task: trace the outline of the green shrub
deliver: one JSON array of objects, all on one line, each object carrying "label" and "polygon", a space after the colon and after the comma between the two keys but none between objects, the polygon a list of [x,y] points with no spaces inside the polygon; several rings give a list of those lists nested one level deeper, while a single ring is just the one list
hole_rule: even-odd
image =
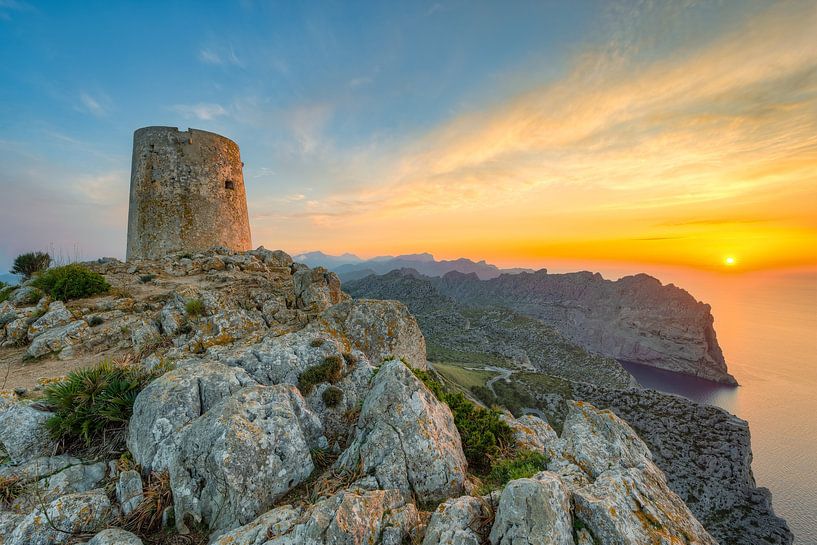
[{"label": "green shrub", "polygon": [[88,321],[89,326],[91,327],[95,327],[103,323],[105,320],[101,317],[97,315],[91,317]]},{"label": "green shrub", "polygon": [[471,393],[480,401],[488,407],[492,407],[497,404],[497,399],[492,390],[485,386],[472,386],[470,389]]},{"label": "green shrub", "polygon": [[338,405],[343,399],[344,395],[343,391],[339,388],[335,386],[329,386],[323,391],[322,395],[322,399],[324,403],[327,407],[334,407]]},{"label": "green shrub", "polygon": [[549,460],[547,456],[541,453],[528,450],[519,450],[511,457],[500,459],[495,461],[488,475],[484,480],[483,484],[490,489],[480,492],[485,493],[503,486],[507,483],[512,480],[523,478],[527,478],[547,469],[547,465]]},{"label": "green shrub", "polygon": [[418,370],[413,370],[414,374],[434,393],[436,397],[447,404],[451,410],[456,426],[461,438],[463,450],[471,470],[477,474],[484,475],[491,471],[493,460],[500,458],[504,452],[511,450],[515,445],[513,429],[500,419],[501,412],[494,409],[485,409],[474,404],[461,393],[457,392],[446,392],[441,384],[432,377],[430,372]]},{"label": "green shrub", "polygon": [[86,448],[97,445],[113,450],[121,447],[137,394],[152,380],[167,370],[162,366],[149,372],[137,365],[117,363],[107,359],[94,366],[70,372],[64,380],[49,385],[45,388],[42,403],[50,407],[54,414],[45,424],[54,438],[62,440],[67,447]]},{"label": "green shrub", "polygon": [[298,386],[301,392],[305,395],[309,394],[316,385],[323,382],[334,383],[341,379],[342,363],[340,356],[330,356],[324,359],[323,363],[313,366],[307,369],[299,375],[299,382]]},{"label": "green shrub", "polygon": [[320,347],[325,343],[324,339],[320,338],[315,338],[310,341],[310,346],[315,348]]},{"label": "green shrub", "polygon": [[46,270],[35,278],[31,285],[49,294],[52,298],[64,301],[88,297],[109,291],[110,286],[101,275],[80,264],[71,264],[65,266],[57,267]]},{"label": "green shrub", "polygon": [[12,286],[3,286],[5,287],[0,287],[0,303],[7,300],[9,298],[16,288]]},{"label": "green shrub", "polygon": [[29,279],[34,274],[42,271],[48,268],[51,262],[51,259],[48,253],[40,252],[29,252],[18,256],[15,258],[12,269],[9,271],[13,274],[21,274],[25,279]]},{"label": "green shrub", "polygon": [[143,283],[148,283],[155,279],[156,275],[152,274],[144,274],[139,277],[140,281]]},{"label": "green shrub", "polygon": [[204,302],[200,299],[191,299],[186,302],[185,307],[185,311],[188,316],[194,317],[202,315],[204,312]]}]

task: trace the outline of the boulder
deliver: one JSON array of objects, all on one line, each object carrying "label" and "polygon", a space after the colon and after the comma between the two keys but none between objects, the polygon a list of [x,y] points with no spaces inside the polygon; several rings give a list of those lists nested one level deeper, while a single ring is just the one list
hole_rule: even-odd
[{"label": "boulder", "polygon": [[545,453],[559,440],[558,436],[551,426],[545,421],[538,417],[533,415],[524,415],[517,419],[515,419],[506,415],[502,415],[502,419],[513,429],[516,443],[518,447],[537,452]]},{"label": "boulder", "polygon": [[308,477],[314,469],[310,449],[327,447],[320,421],[308,408],[296,388],[288,385],[248,387],[221,401],[183,430],[169,468],[177,528],[186,533],[185,519],[189,516],[198,522],[204,521],[213,529],[230,529],[249,522],[270,508],[276,500]]},{"label": "boulder", "polygon": [[[276,509],[264,516],[264,524],[254,526],[255,530],[266,527],[266,542],[248,539],[236,542],[241,545],[256,545],[260,543],[267,545],[295,545],[299,544],[322,545],[348,544],[353,545],[365,545],[379,543],[386,545],[400,545],[409,541],[410,535],[419,522],[418,512],[413,504],[407,502],[398,490],[378,490],[368,491],[353,489],[341,491],[330,497],[319,501],[293,525],[291,515],[292,510],[289,506]],[[224,536],[213,545],[232,545],[231,537],[240,531],[247,535],[247,526]]]},{"label": "boulder", "polygon": [[663,473],[648,461],[643,468],[615,468],[604,472],[591,484],[574,492],[575,516],[581,520],[598,542],[613,545],[639,545],[647,543],[702,545],[716,545],[717,543],[707,532],[677,495],[668,488]]},{"label": "boulder", "polygon": [[23,463],[48,453],[54,450],[55,444],[44,425],[47,420],[51,417],[52,413],[38,410],[25,403],[13,403],[0,408],[0,441],[13,464]]},{"label": "boulder", "polygon": [[114,511],[104,489],[96,489],[91,491],[66,495],[36,509],[21,519],[12,533],[8,536],[5,545],[52,545],[65,543],[75,537],[71,534],[93,533],[106,525],[114,516]]},{"label": "boulder", "polygon": [[348,298],[341,290],[341,283],[336,273],[328,271],[322,267],[296,271],[293,277],[297,306],[303,310],[318,313]]},{"label": "boulder", "polygon": [[221,535],[211,545],[264,545],[271,537],[284,535],[291,531],[298,522],[304,511],[300,508],[296,508],[286,505],[267,512],[251,522]]},{"label": "boulder", "polygon": [[561,456],[579,467],[594,479],[606,470],[617,467],[627,468],[640,466],[645,462],[652,461],[652,455],[647,447],[630,426],[609,410],[599,410],[585,402],[569,401],[569,408],[565,420],[561,437]]},{"label": "boulder", "polygon": [[82,464],[81,460],[69,455],[58,455],[58,456],[34,458],[19,465],[0,465],[0,478],[14,478],[19,479],[24,482],[31,482],[57,473],[71,466]]},{"label": "boulder", "polygon": [[11,322],[17,318],[18,316],[17,310],[15,308],[9,301],[0,302],[0,328]]},{"label": "boulder", "polygon": [[120,473],[116,486],[116,496],[124,515],[127,515],[137,508],[144,498],[143,491],[143,485],[141,475],[136,470],[127,470]]},{"label": "boulder", "polygon": [[43,296],[43,292],[38,289],[31,286],[22,286],[17,288],[8,299],[10,303],[18,307],[24,305],[30,305],[35,303]]},{"label": "boulder", "polygon": [[32,342],[27,351],[27,356],[34,358],[41,357],[54,352],[59,352],[72,346],[80,342],[86,334],[89,325],[83,320],[76,320],[65,325],[46,330],[37,336]]},{"label": "boulder", "polygon": [[98,533],[89,541],[87,545],[142,545],[143,542],[135,535],[127,531],[119,529],[107,529]]},{"label": "boulder", "polygon": [[409,312],[406,306],[399,302],[362,299],[342,302],[324,311],[311,327],[340,332],[348,341],[352,347],[362,351],[374,366],[390,357],[402,358],[410,367],[423,370],[427,368],[425,340],[416,320]]},{"label": "boulder", "polygon": [[421,501],[437,501],[461,495],[464,489],[467,464],[462,449],[460,438],[449,408],[435,397],[400,360],[392,360],[383,364],[373,381],[372,387],[364,402],[356,427],[353,442],[338,461],[339,467],[354,471],[360,464],[360,470],[366,475],[374,476],[382,489],[396,488],[407,495],[413,494]]},{"label": "boulder", "polygon": [[69,466],[55,473],[40,476],[39,480],[32,484],[25,493],[16,498],[11,505],[16,512],[28,513],[44,502],[50,502],[68,494],[84,492],[95,489],[100,486],[106,475],[107,465],[103,462],[92,464],[78,464]]},{"label": "boulder", "polygon": [[244,387],[257,384],[254,380],[241,369],[206,360],[189,359],[179,362],[175,369],[154,380],[141,391],[134,402],[133,413],[129,423],[127,445],[135,460],[146,471],[160,471],[167,468],[172,454],[176,448],[180,430],[205,413],[214,405]]},{"label": "boulder", "polygon": [[66,325],[74,320],[73,316],[62,301],[54,301],[49,304],[47,312],[40,317],[29,326],[27,334],[29,340],[32,340],[44,332],[53,328]]},{"label": "boulder", "polygon": [[548,472],[542,472],[531,478],[518,479],[510,482],[501,493],[495,520],[489,536],[491,545],[511,545],[519,543],[532,543],[546,545],[573,545],[573,526],[570,514],[571,505],[569,491],[556,475]]},{"label": "boulder", "polygon": [[483,541],[479,531],[482,518],[488,514],[485,503],[477,498],[469,496],[464,496],[457,498],[452,498],[440,504],[431,516],[425,534],[422,545],[482,545]]},{"label": "boulder", "polygon": [[20,317],[10,321],[5,328],[5,338],[3,342],[4,347],[21,345],[25,344],[27,338],[28,326],[28,319],[24,317]]}]

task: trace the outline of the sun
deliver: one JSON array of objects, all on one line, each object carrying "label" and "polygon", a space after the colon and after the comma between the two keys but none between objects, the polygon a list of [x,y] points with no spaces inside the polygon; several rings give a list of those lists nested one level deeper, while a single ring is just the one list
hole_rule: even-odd
[{"label": "sun", "polygon": [[737,263],[735,258],[731,256],[727,256],[724,260],[724,264],[727,266],[733,266]]}]

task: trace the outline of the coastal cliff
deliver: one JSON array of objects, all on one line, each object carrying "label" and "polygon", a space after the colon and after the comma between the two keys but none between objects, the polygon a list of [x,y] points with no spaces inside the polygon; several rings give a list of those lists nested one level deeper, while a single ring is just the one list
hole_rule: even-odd
[{"label": "coastal cliff", "polygon": [[[630,382],[615,363],[575,350],[575,368],[562,374],[614,373],[604,387],[551,376],[536,369],[560,370],[556,363],[573,346],[541,322],[510,314],[456,312],[448,316],[463,327],[464,340],[472,329],[491,339],[516,323],[524,333],[504,340],[503,355],[524,337],[541,334],[545,359],[511,358],[491,371],[459,367],[461,378],[501,374],[494,391],[512,387],[518,374],[535,386],[530,411],[489,409],[428,362],[421,325],[400,301],[349,298],[333,273],[296,264],[285,252],[260,249],[242,253],[216,248],[207,252],[125,263],[110,259],[75,266],[64,274],[101,275],[103,294],[59,300],[29,284],[14,290],[0,308],[4,359],[19,358],[8,370],[12,387],[0,395],[0,532],[4,545],[40,545],[87,541],[88,545],[176,542],[228,545],[357,544],[507,544],[525,542],[567,545],[669,543],[713,545],[730,533],[749,536],[733,514],[713,519],[713,509],[741,510],[746,501],[724,502],[717,492],[720,478],[733,475],[750,498],[768,498],[749,489],[748,437],[714,434],[702,457],[687,455],[676,461],[662,450],[665,434],[652,417],[674,428],[696,406],[681,407],[668,422],[660,404],[644,405],[641,419],[609,400]],[[763,526],[752,535],[786,545],[786,535],[761,515],[771,505],[758,501],[751,518]],[[26,366],[71,372],[27,384]],[[544,384],[576,384],[554,395]],[[704,495],[695,495],[703,478],[711,481]],[[606,403],[634,423],[601,408]],[[506,321],[501,329],[488,327],[495,320]],[[732,424],[707,420],[717,428]]]},{"label": "coastal cliff", "polygon": [[572,342],[591,352],[623,361],[632,362],[690,375],[725,384],[738,384],[729,373],[713,325],[714,320],[709,305],[696,301],[687,291],[672,285],[663,285],[655,278],[642,274],[611,281],[596,273],[549,274],[541,270],[534,273],[506,274],[494,279],[481,281],[474,275],[451,273],[429,280],[439,293],[465,305],[477,307],[492,306],[508,308],[517,313],[535,318],[552,327]]}]

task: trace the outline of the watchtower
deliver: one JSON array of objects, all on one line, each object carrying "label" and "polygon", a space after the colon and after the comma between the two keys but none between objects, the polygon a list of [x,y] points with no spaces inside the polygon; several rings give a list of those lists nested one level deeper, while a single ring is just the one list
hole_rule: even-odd
[{"label": "watchtower", "polygon": [[220,245],[239,252],[251,249],[251,240],[241,158],[237,144],[229,139],[214,133],[193,129],[182,132],[178,128],[153,126],[135,130],[134,137],[128,223],[127,260],[142,259],[158,259],[167,254],[182,251],[196,252]]}]

